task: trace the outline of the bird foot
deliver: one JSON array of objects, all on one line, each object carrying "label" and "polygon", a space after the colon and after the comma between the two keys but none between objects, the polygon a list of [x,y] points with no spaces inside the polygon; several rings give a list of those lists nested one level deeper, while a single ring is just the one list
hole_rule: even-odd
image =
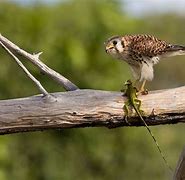
[{"label": "bird foot", "polygon": [[138,91],[137,94],[138,95],[147,95],[148,94],[148,90],[146,89],[142,89]]}]

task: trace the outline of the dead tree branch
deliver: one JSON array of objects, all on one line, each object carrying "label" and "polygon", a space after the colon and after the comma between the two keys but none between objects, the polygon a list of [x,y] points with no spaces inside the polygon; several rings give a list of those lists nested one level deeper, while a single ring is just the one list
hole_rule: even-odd
[{"label": "dead tree branch", "polygon": [[7,51],[9,55],[13,57],[13,58],[16,62],[21,68],[24,72],[35,84],[38,88],[41,93],[45,96],[49,95],[49,94],[37,79],[32,75],[22,63],[7,47],[0,41],[1,46]]},{"label": "dead tree branch", "polygon": [[[111,128],[119,127],[122,126],[143,126],[143,124],[134,112],[129,119],[129,125],[127,123],[124,119],[124,113],[122,108],[125,100],[121,93],[95,90],[78,90],[69,92],[55,93],[52,94],[55,98],[44,97],[39,95],[25,98],[0,101],[0,134],[5,134],[17,132],[51,129],[59,129],[79,127],[93,127],[101,126]],[[184,86],[179,88],[152,92],[145,96],[141,96],[138,98],[142,100],[142,109],[144,110],[146,123],[149,125],[174,124],[174,123],[185,122],[185,96],[181,96],[185,90]]]},{"label": "dead tree branch", "polygon": [[39,57],[41,53],[33,54],[31,54],[20,48],[16,45],[0,34],[0,40],[8,49],[12,49],[14,51],[18,54],[26,58],[33,64],[40,69],[40,71],[46,74],[61,85],[62,85],[63,88],[68,91],[72,91],[78,89],[78,87],[70,81],[63,76],[47,66],[39,59]]}]

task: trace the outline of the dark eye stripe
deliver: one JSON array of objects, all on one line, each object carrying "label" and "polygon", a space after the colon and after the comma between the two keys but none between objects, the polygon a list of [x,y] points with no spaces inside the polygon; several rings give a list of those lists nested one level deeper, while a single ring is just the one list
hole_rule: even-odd
[{"label": "dark eye stripe", "polygon": [[118,54],[119,53],[120,53],[116,46],[114,48]]},{"label": "dark eye stripe", "polygon": [[121,41],[121,43],[124,49],[124,46],[125,48],[124,42],[125,41]]}]

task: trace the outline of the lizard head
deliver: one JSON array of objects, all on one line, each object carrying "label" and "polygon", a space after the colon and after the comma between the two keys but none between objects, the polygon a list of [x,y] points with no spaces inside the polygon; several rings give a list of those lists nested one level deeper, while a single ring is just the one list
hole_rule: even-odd
[{"label": "lizard head", "polygon": [[125,86],[132,85],[132,81],[131,80],[127,80],[125,83]]}]

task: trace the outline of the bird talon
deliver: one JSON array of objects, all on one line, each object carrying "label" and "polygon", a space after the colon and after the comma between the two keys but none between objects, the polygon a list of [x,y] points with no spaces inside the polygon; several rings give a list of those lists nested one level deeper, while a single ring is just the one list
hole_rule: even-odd
[{"label": "bird talon", "polygon": [[148,90],[146,88],[142,93],[142,95],[147,95],[148,94]]},{"label": "bird talon", "polygon": [[148,90],[146,89],[144,90],[140,90],[137,92],[137,96],[140,95],[147,95],[148,94]]},{"label": "bird talon", "polygon": [[148,94],[148,90],[146,89],[142,91],[141,92],[142,95],[147,95]]}]

